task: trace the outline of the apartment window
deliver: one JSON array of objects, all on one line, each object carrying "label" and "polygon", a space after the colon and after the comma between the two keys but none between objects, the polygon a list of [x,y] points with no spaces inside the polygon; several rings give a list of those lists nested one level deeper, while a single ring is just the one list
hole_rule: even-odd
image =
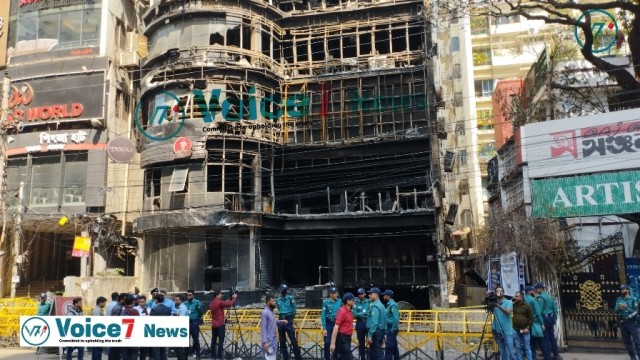
[{"label": "apartment window", "polygon": [[492,110],[490,109],[485,109],[481,110],[478,110],[476,114],[477,116],[477,125],[479,129],[485,130],[489,130],[493,128],[493,117]]},{"label": "apartment window", "polygon": [[74,153],[65,155],[64,181],[63,196],[63,204],[68,205],[83,205],[85,202],[85,198],[87,174],[88,153]]},{"label": "apartment window", "polygon": [[450,52],[456,52],[460,50],[460,44],[459,37],[452,37],[450,40]]},{"label": "apartment window", "polygon": [[161,169],[150,169],[145,171],[145,193],[146,197],[157,197],[161,196],[161,179],[162,173]]},{"label": "apartment window", "polygon": [[175,168],[172,175],[170,184],[169,188],[169,192],[184,192],[186,189],[187,180],[188,176],[189,168]]},{"label": "apartment window", "polygon": [[460,150],[459,152],[459,156],[460,166],[465,166],[467,163],[467,151],[465,150]]},{"label": "apartment window", "polygon": [[471,18],[471,34],[474,35],[478,35],[487,34],[488,32],[488,20],[486,16],[475,16]]},{"label": "apartment window", "polygon": [[472,53],[473,59],[473,64],[474,66],[478,66],[491,65],[491,50],[487,48],[485,49],[474,49]]},{"label": "apartment window", "polygon": [[460,120],[456,122],[456,131],[458,135],[463,136],[465,135],[465,122],[464,120]]},{"label": "apartment window", "polygon": [[10,206],[18,205],[18,194],[20,186],[20,182],[23,182],[25,186],[27,186],[29,177],[28,174],[27,157],[23,157],[21,158],[9,158],[7,161],[7,174],[6,185],[7,189],[6,196],[7,205]]},{"label": "apartment window", "polygon": [[476,97],[491,97],[493,93],[494,85],[494,81],[495,80],[492,79],[488,80],[476,80],[474,84],[475,86],[475,93]]},{"label": "apartment window", "polygon": [[222,165],[207,165],[207,192],[222,192]]},{"label": "apartment window", "polygon": [[37,157],[32,160],[32,173],[30,197],[30,206],[57,206],[60,195],[60,182],[62,172],[60,154],[56,155],[48,155]]},{"label": "apartment window", "polygon": [[492,21],[495,25],[502,25],[520,23],[520,16],[518,15],[512,15],[510,16],[501,16],[493,18]]}]

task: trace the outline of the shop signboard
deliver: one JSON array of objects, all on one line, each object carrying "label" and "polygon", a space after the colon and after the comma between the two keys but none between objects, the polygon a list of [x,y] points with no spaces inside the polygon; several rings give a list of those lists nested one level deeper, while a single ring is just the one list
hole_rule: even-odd
[{"label": "shop signboard", "polygon": [[525,125],[524,136],[522,141],[525,159],[528,163],[529,178],[541,178],[555,176],[640,168],[640,113],[634,109],[551,121]]},{"label": "shop signboard", "polygon": [[568,217],[633,213],[640,212],[640,171],[628,171],[624,172],[612,172],[561,178],[535,179],[532,182],[533,216],[538,218],[551,217]]},{"label": "shop signboard", "polygon": [[20,128],[24,126],[41,124],[47,122],[63,122],[95,119],[104,119],[105,80],[103,71],[89,74],[69,75],[35,79],[16,80],[12,81],[11,94],[9,100],[9,112],[6,126],[14,126]]}]

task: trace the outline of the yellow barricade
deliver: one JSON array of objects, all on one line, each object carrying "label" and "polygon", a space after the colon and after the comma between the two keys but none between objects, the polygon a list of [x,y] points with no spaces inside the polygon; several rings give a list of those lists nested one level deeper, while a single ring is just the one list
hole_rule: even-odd
[{"label": "yellow barricade", "polygon": [[[467,355],[475,355],[478,351],[481,358],[494,352],[490,323],[490,319],[482,308],[454,308],[450,309],[400,311],[401,316],[398,337],[398,345],[403,359],[455,358]],[[225,314],[227,321],[227,329],[225,345],[225,351],[236,356],[251,358],[260,354],[260,313],[263,309],[228,309]],[[36,314],[38,302],[30,298],[0,300],[0,346],[19,346],[19,316],[32,316]],[[304,358],[322,358],[324,343],[320,322],[321,311],[317,309],[298,309],[295,320],[296,336]],[[203,318],[201,329],[201,347],[208,351],[211,343],[211,315],[208,310]],[[357,339],[354,332],[353,341],[354,353],[357,353]],[[85,314],[90,314],[91,308],[85,308]]]}]

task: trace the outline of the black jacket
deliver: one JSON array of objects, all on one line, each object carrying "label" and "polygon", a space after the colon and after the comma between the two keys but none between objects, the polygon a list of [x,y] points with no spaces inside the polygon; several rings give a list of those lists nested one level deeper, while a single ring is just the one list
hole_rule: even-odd
[{"label": "black jacket", "polygon": [[150,316],[171,316],[171,309],[165,305],[163,304],[157,304],[152,310],[151,308]]}]

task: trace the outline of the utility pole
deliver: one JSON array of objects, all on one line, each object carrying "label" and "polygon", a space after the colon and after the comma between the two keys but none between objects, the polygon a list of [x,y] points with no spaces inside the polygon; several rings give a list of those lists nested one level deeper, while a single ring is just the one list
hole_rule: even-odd
[{"label": "utility pole", "polygon": [[[9,100],[11,80],[5,72],[2,87],[2,97],[0,105],[0,198],[2,222],[2,227],[0,230],[0,249],[4,249],[4,242],[6,238],[7,219],[6,206],[6,183],[5,179],[6,165],[6,155],[7,145],[5,135],[4,127],[7,122],[9,107]],[[0,275],[0,298],[4,296],[6,291],[5,282],[3,278]],[[3,268],[5,267],[1,264],[0,264]]]},{"label": "utility pole", "polygon": [[21,247],[22,243],[21,238],[21,228],[22,222],[23,204],[24,182],[21,181],[20,184],[18,200],[18,210],[15,216],[13,238],[14,243],[13,250],[12,258],[14,262],[13,267],[12,273],[12,277],[11,298],[15,298],[16,293],[16,289],[19,282],[19,272],[18,267],[21,262]]}]

